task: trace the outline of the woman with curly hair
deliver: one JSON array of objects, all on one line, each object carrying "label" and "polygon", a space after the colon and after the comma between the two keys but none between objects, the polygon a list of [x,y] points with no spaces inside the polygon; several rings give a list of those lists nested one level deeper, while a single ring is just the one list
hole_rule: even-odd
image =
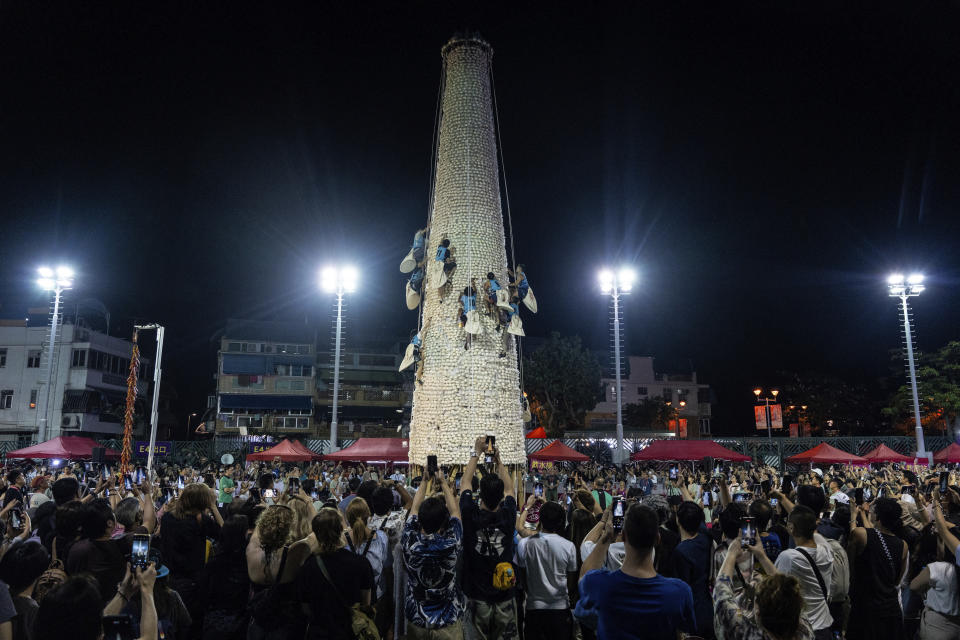
[{"label": "woman with curly hair", "polygon": [[311,501],[301,495],[290,496],[290,498],[285,504],[291,508],[296,514],[296,525],[294,528],[293,535],[294,541],[312,537],[311,523],[313,518],[317,512]]},{"label": "woman with curly hair", "polygon": [[287,505],[271,505],[261,513],[246,549],[247,571],[254,593],[251,608],[252,619],[247,636],[248,640],[278,640],[303,637],[305,623],[296,602],[296,594],[292,584],[300,567],[311,554],[311,544],[305,540],[297,540],[298,520],[296,511]]},{"label": "woman with curly hair", "polygon": [[736,573],[736,564],[752,553],[758,558],[764,555],[760,542],[746,549],[741,546],[741,540],[738,535],[731,543],[717,578],[713,593],[715,629],[723,629],[723,637],[741,640],[813,640],[814,631],[802,616],[804,601],[799,582],[796,577],[773,571],[757,585],[752,615],[740,608],[735,597],[732,582]]}]

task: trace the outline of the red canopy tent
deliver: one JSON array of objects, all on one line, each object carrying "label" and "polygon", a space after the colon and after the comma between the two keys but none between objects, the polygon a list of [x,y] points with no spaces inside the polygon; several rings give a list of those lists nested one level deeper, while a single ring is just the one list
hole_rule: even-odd
[{"label": "red canopy tent", "polygon": [[934,456],[934,463],[955,463],[960,462],[960,446],[956,443],[951,443],[949,446],[937,452]]},{"label": "red canopy tent", "polygon": [[[85,460],[92,459],[92,449],[101,445],[91,438],[76,436],[58,436],[46,442],[9,452],[5,455],[10,458]],[[116,459],[120,458],[120,452],[113,449],[107,448],[104,453],[107,458]]]},{"label": "red canopy tent", "polygon": [[882,444],[861,456],[871,463],[897,462],[908,463],[913,463],[915,458],[898,453],[885,445]]},{"label": "red canopy tent", "polygon": [[534,429],[524,436],[528,439],[543,439],[547,437],[545,430],[542,426]]},{"label": "red canopy tent", "polygon": [[315,460],[321,457],[311,451],[304,445],[298,441],[286,439],[280,443],[268,449],[248,455],[246,461],[269,461],[278,457],[285,462],[302,462]]},{"label": "red canopy tent", "polygon": [[531,460],[550,461],[564,461],[581,462],[590,460],[588,456],[578,452],[567,446],[561,440],[556,440],[549,445],[538,451],[528,456]]},{"label": "red canopy tent", "polygon": [[807,451],[792,456],[785,459],[785,462],[797,464],[817,463],[826,464],[869,464],[871,461],[856,455],[836,448],[826,443],[822,443]]},{"label": "red canopy tent", "polygon": [[728,449],[710,440],[655,440],[647,447],[631,455],[631,460],[638,461],[688,461],[701,460],[706,457],[737,462],[744,462],[752,460],[749,456]]},{"label": "red canopy tent", "polygon": [[327,460],[351,462],[384,462],[407,463],[409,452],[408,440],[397,438],[360,438],[356,442],[342,450],[325,455],[323,459]]}]

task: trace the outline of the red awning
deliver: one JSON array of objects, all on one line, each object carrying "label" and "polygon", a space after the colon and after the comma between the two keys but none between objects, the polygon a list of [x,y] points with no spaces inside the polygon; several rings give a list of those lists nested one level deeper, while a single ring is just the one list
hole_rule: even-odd
[{"label": "red awning", "polygon": [[278,457],[285,462],[302,462],[315,460],[320,458],[319,454],[315,454],[304,445],[298,441],[286,439],[280,443],[269,449],[248,455],[246,461],[271,461]]},{"label": "red awning", "polygon": [[561,440],[557,440],[540,450],[528,456],[531,460],[552,461],[566,461],[581,462],[590,460],[588,456],[578,452],[564,444]]},{"label": "red awning", "polygon": [[542,426],[534,429],[529,432],[525,437],[529,439],[542,439],[547,437],[547,435],[544,428]]},{"label": "red awning", "polygon": [[361,438],[343,450],[324,455],[323,459],[328,460],[350,462],[384,462],[407,463],[409,452],[408,440],[399,438]]},{"label": "red awning", "polygon": [[908,463],[913,463],[915,458],[904,455],[897,452],[882,443],[874,449],[861,456],[871,463],[897,462]]},{"label": "red awning", "polygon": [[809,450],[787,458],[784,462],[798,464],[816,463],[827,464],[869,464],[871,461],[856,455],[836,448],[826,443],[822,443]]},{"label": "red awning", "polygon": [[710,440],[655,440],[647,447],[631,455],[631,460],[638,461],[697,461],[709,456],[715,459],[739,462],[746,462],[752,459],[748,456],[728,449]]},{"label": "red awning", "polygon": [[960,445],[953,443],[947,447],[937,452],[934,456],[934,463],[955,463],[960,462]]},{"label": "red awning", "polygon": [[[7,458],[55,459],[78,460],[92,460],[92,449],[101,445],[91,438],[76,436],[58,436],[46,442],[6,453]],[[107,448],[104,455],[111,460],[120,458],[120,452],[113,449]]]}]

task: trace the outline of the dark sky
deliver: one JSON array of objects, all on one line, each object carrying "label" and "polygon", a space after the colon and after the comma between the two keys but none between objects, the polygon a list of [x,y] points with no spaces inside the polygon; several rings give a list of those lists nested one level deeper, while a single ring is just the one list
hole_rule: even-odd
[{"label": "dark sky", "polygon": [[127,333],[133,317],[167,324],[167,372],[192,412],[202,403],[215,368],[208,341],[227,317],[320,318],[331,302],[315,291],[316,270],[322,264],[344,258],[362,266],[364,288],[349,300],[352,336],[406,335],[416,320],[403,306],[399,261],[427,212],[430,148],[443,44],[456,30],[477,30],[491,42],[518,261],[525,262],[542,311],[525,319],[528,334],[577,333],[598,349],[607,344],[607,308],[595,285],[598,266],[625,262],[636,265],[642,280],[626,309],[630,353],[657,355],[662,368],[695,368],[718,392],[716,433],[734,433],[749,427],[752,386],[766,383],[777,370],[821,370],[860,380],[888,373],[888,350],[898,346],[896,305],[885,295],[884,276],[894,268],[928,273],[928,290],[916,303],[920,347],[932,348],[955,336],[960,316],[960,134],[960,50],[956,34],[960,4],[953,2],[870,3],[867,11],[837,2],[693,2],[599,3],[335,3],[74,3],[3,2],[0,6],[0,220],[0,313],[11,315],[40,300],[32,285],[37,264],[69,262],[78,270],[76,297],[101,298],[114,314],[114,332]]}]

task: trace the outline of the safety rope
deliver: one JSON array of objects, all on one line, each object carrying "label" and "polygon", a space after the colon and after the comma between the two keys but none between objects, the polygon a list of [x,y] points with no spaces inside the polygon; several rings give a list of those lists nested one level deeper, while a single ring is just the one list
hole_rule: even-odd
[{"label": "safety rope", "polygon": [[[432,222],[434,213],[439,131],[441,126],[442,118],[442,99],[445,88],[446,66],[445,57],[442,64],[440,80],[435,110],[435,118],[433,130],[431,153],[431,172],[429,184],[427,232],[424,241],[424,265],[430,265],[428,251],[432,228]],[[421,294],[417,317],[417,334],[421,331],[424,323],[425,307],[425,300],[427,288],[425,267],[421,287]]]},{"label": "safety rope", "polygon": [[[510,240],[510,262],[515,277],[517,277],[517,264],[515,256],[514,234],[512,224],[512,218],[506,172],[503,154],[498,106],[492,66],[492,59],[490,59],[488,67],[493,103],[493,111],[499,161],[503,184],[505,208],[508,224]],[[519,378],[520,390],[523,391],[524,372],[522,339],[518,336],[513,336],[518,352]]]}]

